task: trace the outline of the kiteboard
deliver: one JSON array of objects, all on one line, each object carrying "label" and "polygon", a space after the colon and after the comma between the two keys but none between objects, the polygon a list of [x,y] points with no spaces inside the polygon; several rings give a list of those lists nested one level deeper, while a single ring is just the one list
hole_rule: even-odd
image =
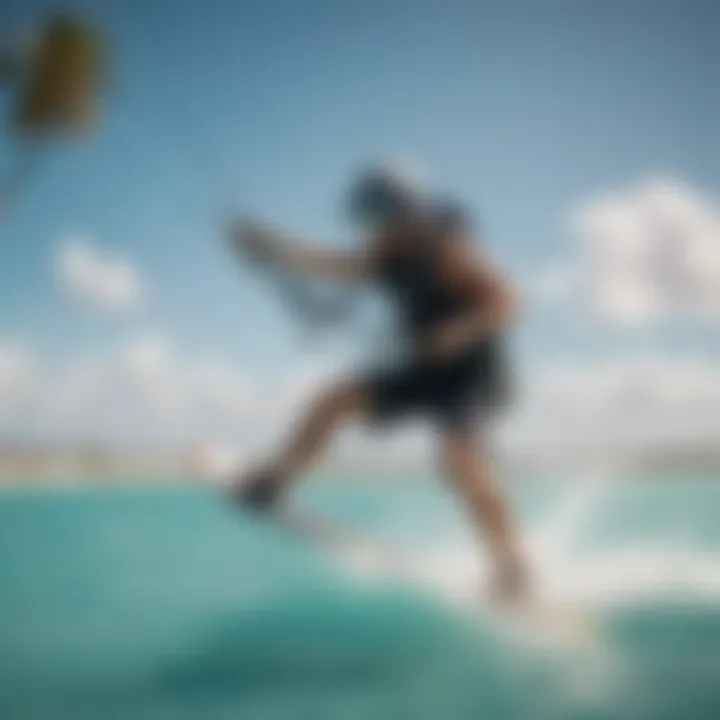
[{"label": "kiteboard", "polygon": [[[409,590],[498,630],[502,633],[532,642],[547,643],[550,647],[586,650],[595,649],[601,644],[600,620],[590,608],[571,604],[537,594],[524,603],[512,606],[501,605],[492,595],[489,581],[460,571],[451,583],[437,562],[429,562],[427,551],[407,549],[352,528],[319,514],[288,503],[282,503],[273,510],[256,513],[255,519],[272,526],[327,556],[340,571],[348,575]],[[206,454],[200,458],[201,475],[215,484],[226,498],[237,478],[236,461],[228,462],[208,473],[209,464]],[[543,575],[541,567],[536,574]]]}]

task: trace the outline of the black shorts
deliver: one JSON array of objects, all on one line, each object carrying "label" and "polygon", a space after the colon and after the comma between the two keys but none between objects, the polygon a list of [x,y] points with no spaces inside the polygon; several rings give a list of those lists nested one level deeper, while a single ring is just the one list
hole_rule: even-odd
[{"label": "black shorts", "polygon": [[470,429],[479,421],[487,420],[508,404],[510,397],[510,385],[505,360],[495,348],[480,347],[456,359],[445,361],[413,361],[394,368],[368,373],[361,382],[369,397],[369,420],[380,423],[413,417],[429,419],[443,430]]}]

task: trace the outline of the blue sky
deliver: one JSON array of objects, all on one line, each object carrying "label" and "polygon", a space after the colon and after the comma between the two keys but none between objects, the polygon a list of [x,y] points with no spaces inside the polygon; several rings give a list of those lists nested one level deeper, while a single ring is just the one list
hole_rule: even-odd
[{"label": "blue sky", "polygon": [[[47,359],[60,361],[113,346],[135,332],[163,336],[186,357],[218,356],[253,373],[280,371],[301,353],[291,321],[262,284],[231,262],[214,219],[216,174],[236,207],[277,221],[282,227],[329,242],[353,242],[338,212],[338,201],[351,173],[367,159],[390,154],[416,161],[434,187],[457,197],[482,219],[491,252],[524,284],[572,247],[567,220],[576,207],[597,195],[660,175],[677,179],[712,196],[720,192],[720,102],[718,25],[720,8],[715,2],[458,2],[433,0],[337,1],[316,0],[137,2],[100,0],[83,7],[110,31],[116,65],[101,134],[87,142],[60,144],[29,191],[0,225],[0,342],[29,344]],[[524,363],[613,355],[642,345],[669,354],[676,345],[714,351],[714,333],[672,324],[649,330],[587,332],[575,308],[558,303],[530,307],[519,340]],[[107,314],[80,307],[59,290],[52,263],[57,247],[78,232],[97,248],[125,256],[147,285],[147,299],[140,312]],[[31,20],[44,5],[4,0],[2,29]]]}]

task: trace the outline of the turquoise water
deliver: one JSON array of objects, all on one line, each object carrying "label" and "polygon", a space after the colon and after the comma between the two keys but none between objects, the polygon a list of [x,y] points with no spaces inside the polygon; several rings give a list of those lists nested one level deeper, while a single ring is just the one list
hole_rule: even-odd
[{"label": "turquoise water", "polygon": [[476,583],[471,537],[457,508],[436,484],[418,479],[340,483],[309,482],[298,494],[298,502],[324,511],[371,535],[402,546],[421,566],[431,591],[347,572],[324,553],[236,513],[210,491],[189,485],[9,491],[0,494],[0,718],[226,718],[259,719],[388,718],[469,720],[478,718],[691,719],[720,718],[720,486],[714,478],[602,478],[552,482],[515,481],[508,490],[522,515],[536,559],[539,590],[556,601],[575,605],[596,618],[598,641],[590,647],[558,647],[499,632],[487,617],[464,612],[432,593],[432,588]]}]

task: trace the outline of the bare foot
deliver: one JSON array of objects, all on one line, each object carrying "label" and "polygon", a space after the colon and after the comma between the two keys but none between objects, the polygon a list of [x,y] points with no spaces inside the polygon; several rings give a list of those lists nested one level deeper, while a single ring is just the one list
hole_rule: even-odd
[{"label": "bare foot", "polygon": [[492,600],[504,609],[519,609],[527,605],[531,598],[529,575],[526,568],[518,561],[504,563],[498,567],[493,578],[490,592]]}]

